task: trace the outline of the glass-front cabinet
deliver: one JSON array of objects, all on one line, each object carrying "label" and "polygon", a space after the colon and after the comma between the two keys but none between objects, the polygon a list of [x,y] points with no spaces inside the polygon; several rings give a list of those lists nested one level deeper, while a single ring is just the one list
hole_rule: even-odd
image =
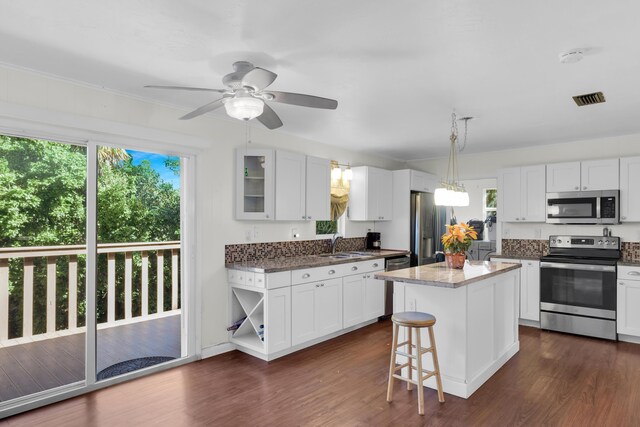
[{"label": "glass-front cabinet", "polygon": [[253,149],[239,148],[236,152],[236,220],[274,220],[274,151],[267,149]]}]

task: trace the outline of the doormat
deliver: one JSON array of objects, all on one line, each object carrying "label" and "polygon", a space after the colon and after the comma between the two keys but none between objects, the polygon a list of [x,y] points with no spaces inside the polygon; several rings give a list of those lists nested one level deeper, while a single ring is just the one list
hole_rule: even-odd
[{"label": "doormat", "polygon": [[97,379],[98,381],[121,375],[141,369],[149,367],[175,359],[175,357],[157,356],[147,357],[133,359],[117,363],[102,370],[97,374]]}]

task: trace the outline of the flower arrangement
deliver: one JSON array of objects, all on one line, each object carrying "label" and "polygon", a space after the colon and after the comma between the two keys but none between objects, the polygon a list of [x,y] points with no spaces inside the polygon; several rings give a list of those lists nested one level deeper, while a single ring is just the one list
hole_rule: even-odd
[{"label": "flower arrangement", "polygon": [[467,251],[472,243],[472,241],[477,239],[477,233],[472,226],[462,222],[456,225],[447,225],[447,232],[443,234],[441,239],[446,253],[459,253]]}]

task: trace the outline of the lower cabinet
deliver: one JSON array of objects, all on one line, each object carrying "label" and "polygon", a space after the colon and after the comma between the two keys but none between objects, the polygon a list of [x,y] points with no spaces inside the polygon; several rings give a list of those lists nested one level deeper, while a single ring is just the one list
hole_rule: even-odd
[{"label": "lower cabinet", "polygon": [[526,260],[502,258],[492,258],[492,261],[511,263],[517,263],[521,264],[520,275],[520,293],[519,318],[521,319],[540,322],[540,262],[536,260]]},{"label": "lower cabinet", "polygon": [[384,314],[384,307],[385,285],[384,281],[373,278],[375,272],[343,277],[343,328],[347,328],[369,320],[374,319]]},{"label": "lower cabinet", "polygon": [[324,281],[292,286],[291,291],[292,346],[338,331],[342,328],[342,299],[343,295],[342,286],[342,279],[333,279]]},{"label": "lower cabinet", "polygon": [[617,297],[617,333],[620,334],[640,337],[640,302],[640,269],[621,266],[618,270]]}]

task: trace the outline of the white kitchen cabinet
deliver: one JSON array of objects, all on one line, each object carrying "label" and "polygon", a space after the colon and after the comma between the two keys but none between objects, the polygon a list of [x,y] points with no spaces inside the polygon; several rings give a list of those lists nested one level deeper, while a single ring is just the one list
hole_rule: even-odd
[{"label": "white kitchen cabinet", "polygon": [[504,222],[545,222],[545,165],[538,165],[504,169],[498,170],[498,219]]},{"label": "white kitchen cabinet", "polygon": [[372,320],[384,315],[385,303],[385,281],[374,278],[374,273],[370,273],[366,275],[364,290],[365,291],[364,300],[364,321]]},{"label": "white kitchen cabinet", "polygon": [[352,168],[353,172],[353,178],[351,182],[349,209],[349,219],[355,221],[387,221],[392,219],[392,207],[393,176],[391,171],[366,166]]},{"label": "white kitchen cabinet", "polygon": [[275,219],[291,221],[308,220],[330,220],[330,160],[277,150],[276,154],[275,171]]},{"label": "white kitchen cabinet", "polygon": [[604,159],[589,161],[585,161],[581,162],[581,191],[591,191],[612,190],[619,189],[619,158],[613,159]]},{"label": "white kitchen cabinet", "polygon": [[308,156],[306,158],[306,220],[316,220],[325,221],[331,219],[331,185],[330,170],[331,172],[330,160]]},{"label": "white kitchen cabinet", "polygon": [[375,271],[370,273],[347,276],[343,278],[343,328],[347,328],[369,320],[374,319],[384,314],[385,281],[374,278]]},{"label": "white kitchen cabinet", "polygon": [[436,176],[428,173],[412,170],[410,172],[410,188],[412,191],[416,191],[433,193],[439,185],[439,181]]},{"label": "white kitchen cabinet", "polygon": [[364,321],[364,299],[365,275],[358,274],[344,277],[343,280],[343,327],[346,328],[355,325]]},{"label": "white kitchen cabinet", "polygon": [[275,219],[293,221],[306,219],[306,211],[305,207],[306,199],[306,155],[277,150],[276,155],[275,184]]},{"label": "white kitchen cabinet", "polygon": [[580,162],[567,162],[563,163],[549,164],[546,167],[546,192],[557,192],[576,191],[580,190],[581,171]]},{"label": "white kitchen cabinet", "polygon": [[297,345],[342,329],[342,279],[332,279],[324,281],[292,286],[291,290],[292,298],[292,345]]},{"label": "white kitchen cabinet", "polygon": [[540,262],[536,260],[529,260],[502,258],[492,258],[491,261],[510,263],[516,263],[521,264],[520,275],[520,291],[519,318],[526,320],[540,322]]},{"label": "white kitchen cabinet", "polygon": [[269,354],[284,350],[291,347],[291,287],[284,287],[271,290],[261,289],[239,285],[234,285],[231,289],[231,322],[235,322],[246,316],[246,319],[237,330],[232,333],[231,342],[245,347],[262,354]]},{"label": "white kitchen cabinet", "polygon": [[552,164],[547,165],[547,192],[586,191],[614,190],[619,188],[619,159],[600,159],[580,162],[571,162]]},{"label": "white kitchen cabinet", "polygon": [[621,222],[640,222],[640,157],[628,157],[620,159],[620,218]]},{"label": "white kitchen cabinet", "polygon": [[237,220],[274,220],[274,151],[266,149],[246,149],[242,148],[236,150],[236,206],[235,215]]},{"label": "white kitchen cabinet", "polygon": [[640,268],[625,266],[618,266],[618,273],[617,296],[617,333],[627,335],[634,337],[640,337]]}]

